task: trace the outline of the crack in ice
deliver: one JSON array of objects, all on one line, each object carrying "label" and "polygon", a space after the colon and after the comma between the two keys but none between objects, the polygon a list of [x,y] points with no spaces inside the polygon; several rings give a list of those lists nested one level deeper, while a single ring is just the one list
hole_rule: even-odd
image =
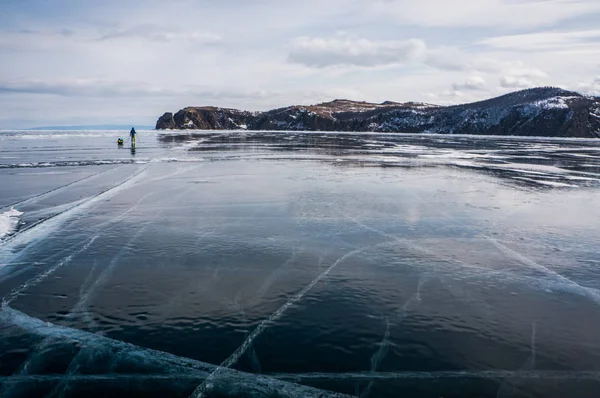
[{"label": "crack in ice", "polygon": [[325,277],[342,262],[351,257],[373,246],[358,249],[348,252],[339,258],[298,293],[291,298],[272,314],[258,325],[248,336],[235,352],[226,359],[216,368],[214,372],[210,374],[204,382],[198,386],[190,396],[192,398],[196,398],[205,396],[205,392],[212,387],[212,382],[221,370],[228,368],[235,364],[239,359],[248,349],[256,338],[272,323],[283,315],[287,309],[296,303],[321,280]]},{"label": "crack in ice", "polygon": [[70,254],[62,259],[55,265],[40,274],[37,275],[20,286],[16,288],[3,298],[2,303],[3,306],[7,306],[10,304],[21,294],[27,289],[35,286],[51,275],[64,265],[69,263],[75,257],[88,249],[99,236],[100,235],[96,235],[76,252]]},{"label": "crack in ice", "polygon": [[[158,375],[154,373],[123,374],[113,373],[102,375],[70,375],[69,380],[74,381],[90,381],[97,380],[104,381],[124,379],[173,380],[190,378],[196,380],[203,380],[215,371],[218,366],[164,352],[142,347],[96,334],[49,323],[29,316],[8,306],[2,306],[0,310],[0,322],[18,327],[37,336],[61,339],[71,344],[77,344],[80,348],[95,351],[100,347],[106,347],[112,351],[112,362],[121,357],[133,363],[160,365],[165,373]],[[274,392],[287,393],[294,396],[321,398],[327,397],[336,398],[349,397],[345,395],[279,380],[268,376],[250,374],[231,369],[221,369],[224,383],[219,386],[221,392],[228,388],[238,384],[250,390],[258,396],[264,396]],[[38,381],[62,381],[66,375],[14,375],[12,376],[0,376],[0,381],[10,381],[28,383]]]}]

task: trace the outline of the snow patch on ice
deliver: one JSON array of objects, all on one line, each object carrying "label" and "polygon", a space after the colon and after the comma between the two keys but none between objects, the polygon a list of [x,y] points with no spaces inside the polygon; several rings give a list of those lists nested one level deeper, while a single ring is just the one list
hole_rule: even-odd
[{"label": "snow patch on ice", "polygon": [[579,186],[571,184],[563,183],[555,181],[550,181],[546,180],[529,178],[525,177],[513,177],[513,179],[527,181],[549,186],[555,187],[570,188],[578,188]]},{"label": "snow patch on ice", "polygon": [[517,163],[505,163],[501,165],[495,165],[494,164],[495,168],[530,173],[536,172],[544,174],[565,174],[569,171],[555,166],[548,165]]},{"label": "snow patch on ice", "polygon": [[19,222],[19,218],[23,213],[13,208],[1,214],[0,215],[0,239],[7,235],[8,235],[14,232]]}]

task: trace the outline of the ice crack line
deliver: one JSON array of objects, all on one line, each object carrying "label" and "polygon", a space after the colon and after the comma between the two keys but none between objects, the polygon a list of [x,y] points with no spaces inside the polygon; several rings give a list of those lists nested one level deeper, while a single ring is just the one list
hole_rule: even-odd
[{"label": "ice crack line", "polygon": [[406,380],[432,380],[455,379],[482,379],[497,380],[510,378],[518,380],[592,380],[597,381],[600,377],[600,372],[595,370],[572,371],[566,370],[525,370],[521,371],[509,370],[488,370],[478,371],[433,371],[375,372],[325,373],[274,373],[264,375],[280,380],[298,383],[307,383],[317,381],[338,381],[338,382],[379,380],[383,381]]},{"label": "ice crack line", "polygon": [[[83,290],[83,285],[80,291],[80,298],[68,316],[71,317],[76,314],[81,315],[88,324],[93,327],[95,325],[89,313],[89,304],[98,289],[107,282],[123,255],[132,248],[133,244],[141,235],[147,231],[151,223],[149,220],[142,228],[140,228],[119,251],[113,258],[109,264],[100,274],[94,282],[89,287],[85,293],[81,294]],[[175,197],[176,200],[189,192],[189,188]],[[164,212],[162,211],[155,215],[158,217]]]},{"label": "ice crack line", "polygon": [[291,298],[267,318],[260,323],[248,336],[242,344],[237,350],[220,364],[206,379],[203,383],[198,386],[190,396],[190,398],[197,398],[205,396],[205,392],[212,387],[212,382],[221,370],[230,367],[237,362],[242,355],[247,351],[257,337],[273,322],[280,318],[285,312],[289,308],[303,298],[304,295],[341,263],[347,259],[371,247],[364,247],[349,252],[339,258],[298,293]]},{"label": "ice crack line", "polygon": [[74,205],[58,213],[42,219],[34,223],[3,241],[3,246],[18,238],[37,227],[43,225],[48,221],[57,219],[61,216],[65,217],[75,210],[84,208],[87,205],[94,203],[99,200],[112,193],[119,188],[123,187],[124,185],[140,175],[150,166],[148,164],[145,168],[129,177],[120,183],[104,190],[86,200],[79,201]]},{"label": "ice crack line", "polygon": [[566,285],[570,286],[580,294],[585,297],[586,297],[597,304],[600,304],[600,295],[596,290],[585,287],[572,280],[565,277],[549,268],[534,261],[522,254],[506,246],[475,228],[459,221],[438,207],[434,208],[441,214],[442,214],[448,219],[453,219],[458,222],[461,226],[466,227],[474,231],[479,235],[491,243],[503,253],[509,257],[514,259],[530,267],[555,278],[558,281],[562,282]]},{"label": "ice crack line", "polygon": [[522,372],[535,372],[536,352],[536,324],[535,320],[532,325],[530,348],[530,354],[526,361],[521,367],[518,372],[515,376],[508,377],[504,379],[500,386],[496,395],[496,398],[501,398],[507,396],[511,397],[517,395],[517,388],[519,383],[518,375]]},{"label": "ice crack line", "polygon": [[113,167],[109,169],[77,180],[61,186],[47,191],[20,201],[11,204],[3,207],[0,211],[3,210],[8,209],[15,206],[19,206],[28,203],[34,202],[52,193],[54,193],[70,186],[87,180],[101,175],[110,171],[117,167]]},{"label": "ice crack line", "polygon": [[[160,374],[149,373],[122,374],[118,373],[102,374],[74,374],[67,376],[69,381],[85,383],[94,380],[106,381],[123,379],[136,380],[182,380],[189,378],[204,380],[217,366],[196,360],[178,356],[168,353],[141,347],[121,341],[111,339],[104,336],[49,323],[29,316],[7,306],[0,309],[0,325],[13,325],[37,336],[51,338],[70,344],[76,344],[80,350],[85,350],[90,357],[95,357],[99,349],[106,349],[112,353],[111,358],[131,363],[152,365],[152,372],[159,370]],[[241,385],[249,389],[248,394],[252,396],[269,396],[274,392],[285,391],[291,396],[296,396],[320,398],[329,397],[348,397],[343,394],[329,392],[274,379],[266,376],[250,374],[227,368],[227,386]],[[47,381],[59,382],[65,380],[65,375],[22,375],[0,376],[0,383],[9,382],[23,382],[29,384]]]},{"label": "ice crack line", "polygon": [[[479,235],[494,245],[501,251],[508,256],[532,268],[542,272],[548,276],[553,278],[555,282],[566,290],[587,298],[597,304],[600,304],[600,292],[595,289],[583,286],[540,264],[532,260],[520,253],[500,243],[495,239],[463,223],[457,222],[463,226],[472,229]],[[457,259],[439,254],[433,251],[390,233],[385,232],[367,225],[354,218],[346,217],[349,220],[364,228],[394,240],[405,245],[410,248],[427,254],[436,257],[457,263],[470,268],[481,270],[481,268]],[[455,218],[436,208],[438,212],[446,216],[446,218],[456,220]],[[504,274],[515,275],[506,271],[498,271],[499,274]]]},{"label": "ice crack line", "polygon": [[44,280],[58,270],[58,269],[71,262],[73,258],[85,251],[90,247],[99,236],[100,235],[96,235],[78,251],[67,256],[60,260],[59,262],[42,273],[37,275],[26,282],[22,285],[16,288],[3,298],[2,303],[3,306],[7,306],[11,304],[17,297],[27,289],[31,287],[35,286]]},{"label": "ice crack line", "polygon": [[[131,183],[136,178],[146,171],[150,164],[123,181],[116,185],[106,189],[90,198],[79,201],[74,205],[58,213],[40,220],[27,228],[11,236],[9,240],[6,240],[0,244],[0,256],[6,252],[12,257],[6,262],[10,263],[24,256],[37,243],[34,239],[40,234],[43,236],[69,219],[73,212],[80,211],[102,199],[109,197],[125,187],[127,183]],[[13,255],[10,250],[16,245],[20,245],[25,244],[24,248],[19,250],[17,254]],[[19,274],[17,273],[7,275],[10,277]]]},{"label": "ice crack line", "polygon": [[[390,341],[390,324],[389,319],[387,316],[385,319],[386,327],[385,331],[384,336],[379,346],[379,349],[375,352],[371,358],[371,372],[375,373],[387,355],[389,349]],[[361,398],[370,396],[371,391],[374,384],[374,380],[371,380],[365,389],[360,396]]]}]

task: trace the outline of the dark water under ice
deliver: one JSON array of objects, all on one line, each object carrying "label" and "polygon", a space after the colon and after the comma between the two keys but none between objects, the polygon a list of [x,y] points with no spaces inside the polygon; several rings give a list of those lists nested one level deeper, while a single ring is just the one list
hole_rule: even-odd
[{"label": "dark water under ice", "polygon": [[160,397],[331,396],[387,397],[597,397],[600,384],[600,141],[409,135],[253,132],[141,132],[136,150],[116,148],[117,131],[83,132],[0,132],[0,266],[0,397],[85,397],[115,395]]}]

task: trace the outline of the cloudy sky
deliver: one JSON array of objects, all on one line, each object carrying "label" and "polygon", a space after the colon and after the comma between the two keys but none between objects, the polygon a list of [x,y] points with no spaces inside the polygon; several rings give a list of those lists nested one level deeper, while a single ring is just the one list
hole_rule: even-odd
[{"label": "cloudy sky", "polygon": [[160,114],[190,105],[211,105],[259,110],[294,104],[311,104],[338,98],[372,101],[420,101],[443,104],[468,102],[532,86],[553,85],[600,96],[600,0],[168,0],[0,0],[0,128],[23,128],[44,125],[100,124],[113,123],[153,125]]}]

